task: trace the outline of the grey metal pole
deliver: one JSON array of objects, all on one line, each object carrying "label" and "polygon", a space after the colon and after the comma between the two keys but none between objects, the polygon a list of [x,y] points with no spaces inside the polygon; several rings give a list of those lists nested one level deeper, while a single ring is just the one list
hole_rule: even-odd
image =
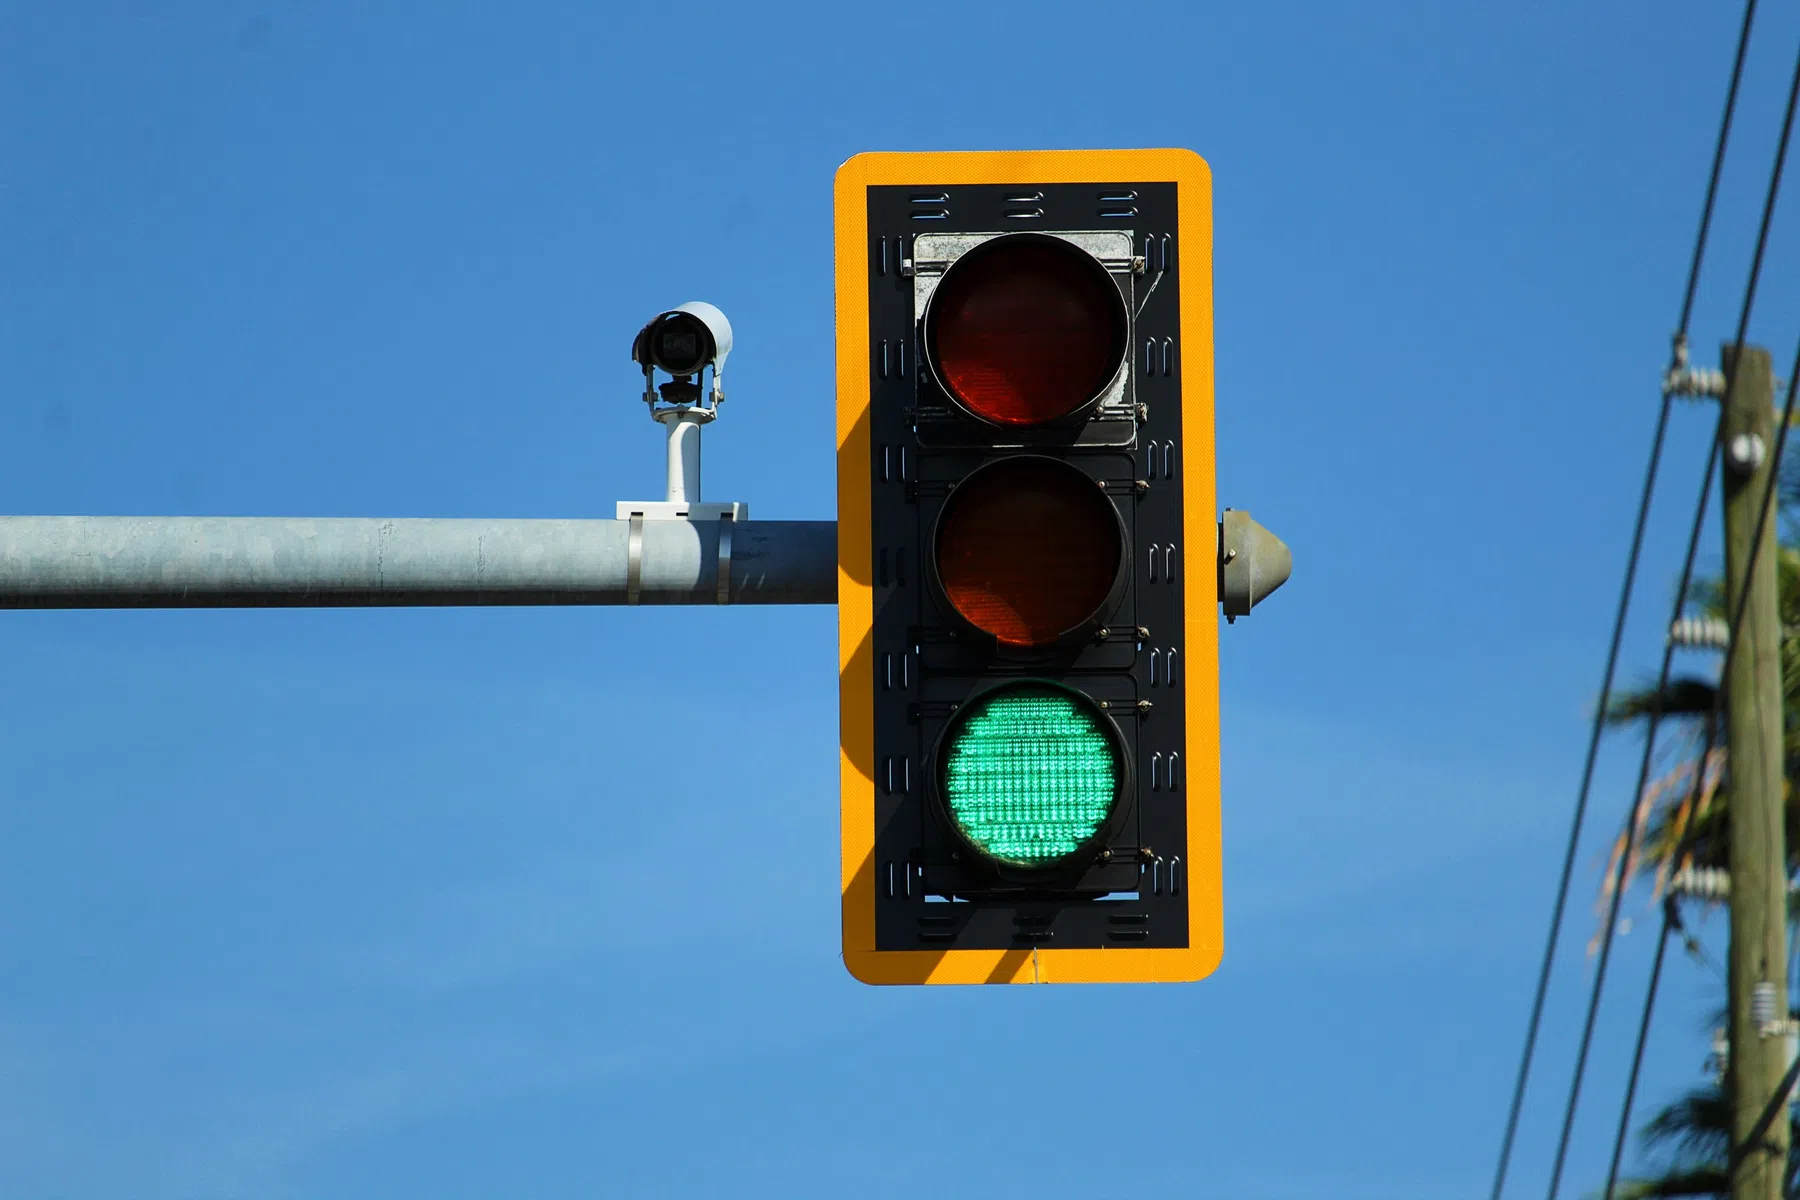
[{"label": "grey metal pole", "polygon": [[[836,523],[828,521],[544,520],[324,518],[0,517],[0,608],[46,608],[693,604],[834,604],[836,600]],[[720,559],[727,564],[726,588],[720,589]]]}]

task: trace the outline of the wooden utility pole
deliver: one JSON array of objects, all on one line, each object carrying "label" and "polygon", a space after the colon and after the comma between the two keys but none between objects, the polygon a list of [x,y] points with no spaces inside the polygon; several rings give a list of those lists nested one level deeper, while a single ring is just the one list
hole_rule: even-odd
[{"label": "wooden utility pole", "polygon": [[1726,391],[1722,447],[1727,615],[1744,611],[1725,677],[1729,788],[1730,945],[1729,952],[1730,1028],[1729,1088],[1733,1115],[1733,1200],[1780,1200],[1790,1134],[1785,1102],[1776,1102],[1773,1121],[1764,1119],[1787,1068],[1786,853],[1784,829],[1783,729],[1776,517],[1761,511],[1774,472],[1773,366],[1766,348],[1725,348]]}]

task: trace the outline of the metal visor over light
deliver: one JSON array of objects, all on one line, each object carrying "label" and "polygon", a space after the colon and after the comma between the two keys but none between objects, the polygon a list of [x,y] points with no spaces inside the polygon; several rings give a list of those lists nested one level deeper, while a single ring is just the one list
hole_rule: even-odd
[{"label": "metal visor over light", "polygon": [[940,385],[963,410],[986,423],[1006,428],[1025,428],[1072,420],[1092,408],[1123,371],[1129,348],[1129,318],[1123,294],[1104,264],[1088,252],[1063,239],[1043,234],[1006,234],[981,243],[954,260],[937,286],[923,314],[923,341],[927,363]]},{"label": "metal visor over light", "polygon": [[1126,573],[1125,532],[1117,510],[1093,478],[1070,464],[1047,456],[1025,455],[999,459],[975,471],[952,491],[937,519],[930,551],[935,580],[951,610],[976,630],[1006,647],[1039,650],[1094,631],[1120,597]]},{"label": "metal visor over light", "polygon": [[1091,698],[1054,682],[1030,679],[1001,684],[966,703],[944,731],[939,747],[938,790],[948,819],[962,840],[981,858],[998,867],[1029,870],[1083,865],[1105,838],[1122,806],[1126,785],[1125,756],[1117,729]]}]

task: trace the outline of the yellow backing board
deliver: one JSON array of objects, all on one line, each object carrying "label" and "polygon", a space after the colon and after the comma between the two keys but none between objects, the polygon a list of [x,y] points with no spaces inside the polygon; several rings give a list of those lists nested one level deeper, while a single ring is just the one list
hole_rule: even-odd
[{"label": "yellow backing board", "polygon": [[[1185,948],[1008,949],[883,951],[875,949],[875,812],[872,620],[869,289],[870,251],[867,224],[867,187],[889,185],[929,188],[974,184],[1169,182],[1177,184],[1182,369],[1181,377],[1184,544],[1194,548],[1216,540],[1211,177],[1206,161],[1187,149],[1140,150],[863,153],[843,164],[835,179],[838,492],[838,602],[840,647],[842,948],[845,964],[855,978],[873,984],[1194,981],[1217,968],[1223,950],[1219,793],[1218,598],[1213,570],[1189,571],[1185,599],[1187,674],[1187,790],[1189,945]],[[1187,561],[1205,562],[1191,549]]]}]

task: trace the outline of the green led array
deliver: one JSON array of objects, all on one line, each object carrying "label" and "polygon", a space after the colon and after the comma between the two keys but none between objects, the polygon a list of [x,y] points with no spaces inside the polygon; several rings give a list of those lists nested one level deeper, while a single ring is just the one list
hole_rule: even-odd
[{"label": "green led array", "polygon": [[980,851],[1001,863],[1038,867],[1068,856],[1094,836],[1113,809],[1119,781],[1119,763],[1113,742],[1096,711],[1063,690],[1039,685],[1024,685],[1001,690],[983,699],[957,729],[945,759],[944,789],[949,811],[964,835]]}]

